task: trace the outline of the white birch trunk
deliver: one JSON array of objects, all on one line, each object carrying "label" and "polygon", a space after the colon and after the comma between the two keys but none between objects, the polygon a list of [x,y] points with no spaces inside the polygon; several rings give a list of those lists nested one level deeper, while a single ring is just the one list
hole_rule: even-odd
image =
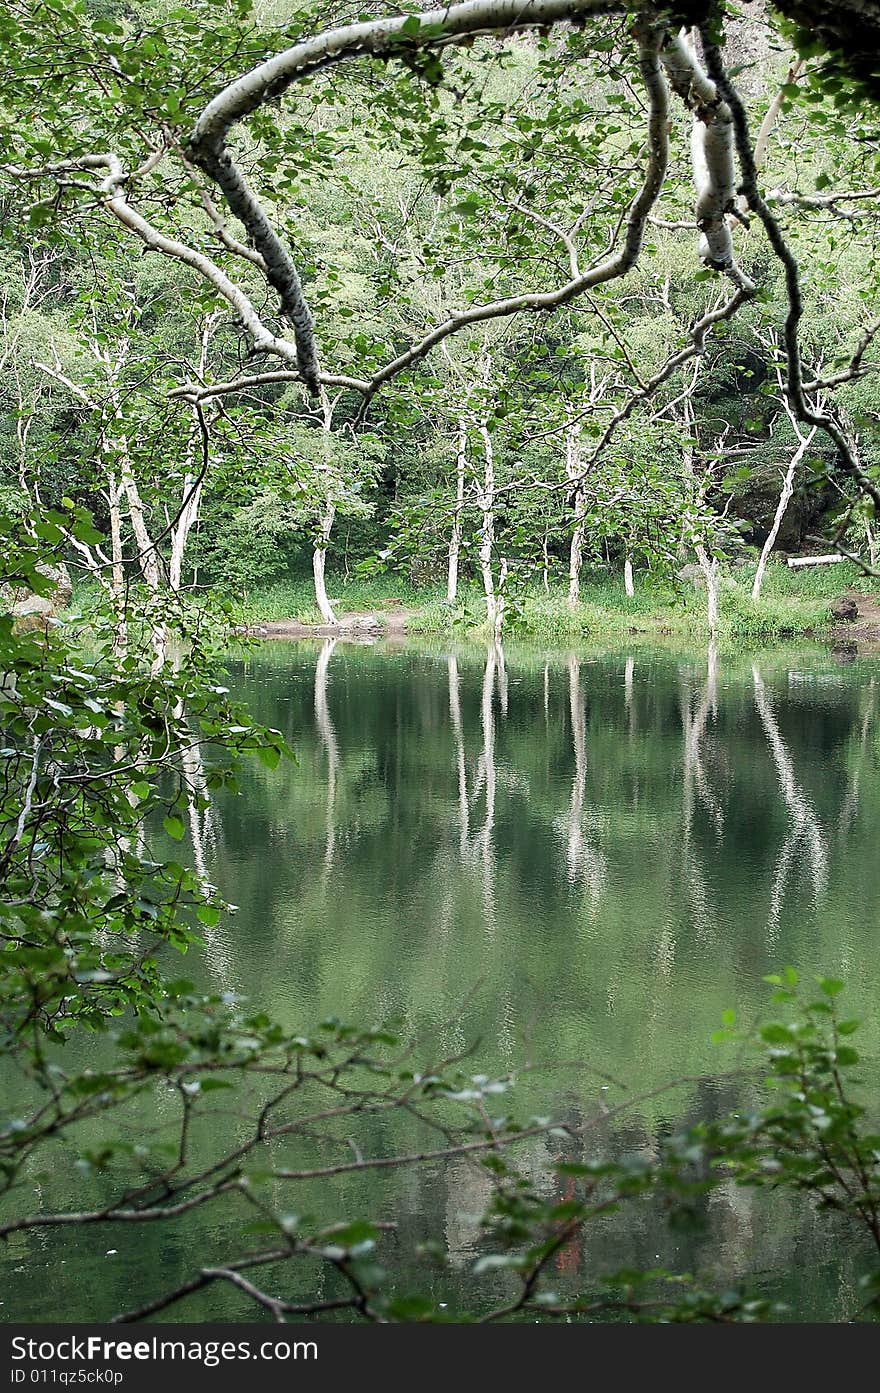
[{"label": "white birch trunk", "polygon": [[131,470],[131,464],[126,450],[120,450],[121,480],[126,497],[131,525],[138,551],[137,559],[145,583],[152,594],[156,595],[160,589],[161,573],[156,550],[146,524],[143,505],[139,490]]},{"label": "white birch trunk", "polygon": [[[184,556],[191,531],[198,521],[204,478],[200,478],[194,464],[195,445],[199,424],[198,414],[193,409],[193,432],[188,453],[188,466],[185,470],[183,485],[181,510],[171,534],[171,552],[169,562],[169,589],[174,593],[180,592]],[[222,312],[218,310],[208,315],[203,324],[198,368],[200,380],[204,380],[206,370],[209,344],[214,331],[222,317]]]},{"label": "white birch trunk", "polygon": [[494,453],[490,434],[486,426],[482,424],[479,428],[484,454],[484,469],[483,480],[479,495],[479,504],[481,516],[479,555],[480,570],[486,604],[487,622],[493,640],[498,641],[503,626],[504,598],[496,592],[492,567],[494,544],[494,514],[495,492]]},{"label": "white birch trunk", "polygon": [[752,590],[752,600],[757,602],[760,596],[768,559],[774,547],[789,503],[793,494],[796,471],[816,432],[815,425],[806,437],[799,433],[800,443],[791,460],[785,474],[772,525],[762,549],[755,575]]},{"label": "white birch trunk", "polygon": [[172,544],[169,565],[168,581],[170,590],[176,594],[181,588],[183,562],[186,548],[191,530],[197,522],[203,485],[201,481],[194,485],[193,475],[187,473],[184,478],[183,493],[186,501],[172,533]]},{"label": "white birch trunk", "polygon": [[704,544],[698,541],[695,548],[698,562],[705,578],[707,597],[707,620],[710,636],[714,637],[717,633],[719,609],[718,605],[719,583],[718,575],[719,569],[718,557],[710,556]]},{"label": "white birch trunk", "polygon": [[633,568],[631,558],[627,555],[624,565],[624,578],[625,592],[628,598],[633,598],[635,593],[634,589]]},{"label": "white birch trunk", "polygon": [[467,431],[465,423],[462,419],[459,423],[459,430],[456,466],[456,500],[449,546],[448,559],[447,603],[454,604],[457,598],[459,563],[461,545],[463,514],[467,446]]},{"label": "white birch trunk", "polygon": [[120,503],[121,489],[114,477],[111,473],[108,477],[107,496],[108,500],[111,540],[111,596],[117,616],[116,629],[114,637],[114,651],[120,656],[125,652],[127,644],[127,629],[125,595],[125,580],[123,564]]},{"label": "white birch trunk", "polygon": [[[328,496],[319,527],[319,540],[313,551],[313,573],[316,603],[322,622],[329,626],[337,626],[338,621],[328,597],[326,587],[326,562],[327,550],[335,516],[335,502]],[[324,454],[329,477],[331,458],[331,439],[333,408],[335,403],[331,402],[326,390],[322,388],[320,396],[321,401]]]},{"label": "white birch trunk", "polygon": [[839,563],[847,559],[842,553],[833,553],[816,556],[803,557],[795,558],[791,557],[787,559],[787,566],[790,568],[798,568]]},{"label": "white birch trunk", "polygon": [[[500,564],[498,585],[496,589],[492,635],[496,649],[501,653],[501,642],[504,618],[506,611],[506,588],[508,576],[508,558],[502,557]],[[502,663],[500,671],[504,681],[504,700],[506,704],[506,669]]]},{"label": "white birch trunk", "polygon": [[[573,500],[575,524],[571,536],[569,556],[569,579],[568,606],[571,611],[575,610],[579,602],[583,550],[585,501],[581,486],[576,486]],[[570,479],[577,477],[579,472],[580,458],[579,444],[580,424],[575,424],[566,432],[566,477]]]},{"label": "white birch trunk", "polygon": [[161,615],[160,589],[161,585],[161,569],[157,552],[147,527],[140,493],[133,474],[125,440],[116,443],[121,465],[121,484],[128,506],[129,518],[137,549],[137,558],[142,576],[151,597],[150,606],[152,612],[151,631],[151,642],[155,654],[150,668],[154,675],[162,669],[168,657],[168,638],[167,625]]},{"label": "white birch trunk", "polygon": [[338,626],[338,621],[327,594],[325,577],[327,548],[335,514],[335,506],[330,504],[321,521],[320,544],[313,550],[313,572],[316,602],[323,623],[330,626]]}]

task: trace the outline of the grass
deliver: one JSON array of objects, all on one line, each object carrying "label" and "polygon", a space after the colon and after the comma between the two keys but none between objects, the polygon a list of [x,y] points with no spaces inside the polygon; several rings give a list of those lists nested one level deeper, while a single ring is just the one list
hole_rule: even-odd
[{"label": "grass", "polygon": [[[705,593],[688,584],[673,584],[638,575],[635,597],[626,597],[621,580],[599,571],[585,575],[579,607],[573,612],[567,607],[565,586],[560,585],[548,595],[540,586],[509,595],[505,630],[512,637],[542,640],[704,640],[707,634]],[[723,583],[720,598],[720,637],[742,642],[766,642],[799,635],[820,634],[830,625],[829,604],[847,588],[874,593],[877,585],[848,563],[794,571],[779,563],[769,564],[761,599],[756,605],[751,599],[752,567],[738,569]],[[477,635],[485,631],[485,605],[480,591],[471,583],[462,586],[457,604],[448,606],[442,587],[417,587],[389,575],[336,583],[331,578],[329,589],[338,613],[363,610],[380,611],[398,607],[392,601],[413,612],[406,625],[412,634]],[[247,595],[233,598],[234,619],[243,625],[290,619],[303,623],[319,623],[310,576],[252,589]]]},{"label": "grass", "polygon": [[[621,579],[599,571],[585,574],[578,609],[570,612],[563,582],[548,594],[539,585],[509,594],[505,634],[529,641],[651,641],[703,642],[707,634],[705,593],[688,584],[675,584],[637,574],[635,597],[626,597]],[[794,571],[780,563],[771,563],[767,570],[762,597],[756,605],[751,599],[752,567],[737,569],[722,587],[720,598],[721,638],[748,644],[821,633],[830,626],[830,603],[847,589],[877,595],[878,584],[849,563]],[[485,632],[485,604],[480,590],[470,581],[462,585],[456,605],[448,606],[442,586],[421,587],[387,574],[329,584],[336,612],[408,610],[408,631],[428,636],[482,636]],[[305,624],[319,624],[311,576],[306,574],[230,596],[217,586],[217,595],[230,601],[234,622],[245,626],[290,619]],[[73,605],[87,615],[94,598],[92,584],[76,585]]]},{"label": "grass", "polygon": [[[272,583],[266,586],[257,586],[242,596],[224,597],[232,600],[233,616],[237,623],[244,624],[290,620],[306,624],[321,623],[315,600],[312,576],[302,576]],[[388,602],[398,599],[403,607],[416,609],[424,606],[426,598],[431,592],[390,576],[381,576],[376,578],[353,578],[342,584],[329,578],[328,592],[338,615],[347,611],[380,611],[398,607]]]}]

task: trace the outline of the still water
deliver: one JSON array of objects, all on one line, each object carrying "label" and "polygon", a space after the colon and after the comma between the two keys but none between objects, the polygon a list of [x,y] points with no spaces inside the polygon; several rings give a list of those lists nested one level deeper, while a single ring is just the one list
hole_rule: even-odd
[{"label": "still water", "polygon": [[[297,765],[247,768],[238,795],[226,794],[191,826],[193,861],[239,912],[208,935],[203,971],[211,986],[241,993],[292,1028],[309,1029],[327,1015],[369,1024],[396,1017],[408,1032],[434,1030],[447,1052],[480,1040],[475,1059],[486,1072],[536,1064],[523,1083],[525,1107],[582,1120],[628,1088],[641,1095],[683,1076],[692,1081],[635,1105],[589,1145],[655,1154],[662,1136],[681,1123],[736,1106],[734,1085],[716,1080],[733,1059],[709,1039],[727,1006],[751,1022],[768,1006],[763,975],[787,964],[847,979],[847,1012],[865,1019],[864,1050],[877,1048],[880,991],[880,733],[878,660],[841,664],[822,649],[740,656],[603,655],[305,642],[267,643],[231,661],[229,683],[261,722],[281,728],[297,753]],[[713,1195],[697,1233],[676,1234],[648,1204],[598,1228],[565,1257],[567,1281],[629,1265],[688,1267],[723,1285],[747,1279],[764,1292],[795,1303],[802,1318],[835,1319],[853,1312],[862,1254],[850,1231],[789,1202],[731,1187]],[[206,1211],[188,1228],[16,1234],[0,1257],[1,1319],[36,1320],[47,1313],[69,1319],[101,1318],[138,1304],[191,1274],[196,1243],[200,1262],[231,1253],[232,1223]],[[490,1196],[486,1172],[459,1159],[412,1172],[386,1172],[325,1185],[320,1202],[331,1215],[370,1214],[397,1223],[401,1287],[447,1284],[449,1301],[479,1299],[469,1271],[478,1250],[478,1216]],[[255,1318],[255,1311],[235,1293],[215,1289],[165,1319]],[[424,1238],[440,1239],[452,1256],[449,1275],[425,1278],[405,1254]],[[538,1175],[555,1157],[542,1139],[523,1161]]]}]

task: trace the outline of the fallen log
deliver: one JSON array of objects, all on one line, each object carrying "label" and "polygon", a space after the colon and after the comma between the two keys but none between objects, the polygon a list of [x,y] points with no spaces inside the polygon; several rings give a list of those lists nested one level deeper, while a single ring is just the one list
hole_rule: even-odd
[{"label": "fallen log", "polygon": [[797,557],[791,557],[787,558],[787,565],[792,568],[829,564],[845,561],[846,557],[841,553],[834,553],[815,556]]}]

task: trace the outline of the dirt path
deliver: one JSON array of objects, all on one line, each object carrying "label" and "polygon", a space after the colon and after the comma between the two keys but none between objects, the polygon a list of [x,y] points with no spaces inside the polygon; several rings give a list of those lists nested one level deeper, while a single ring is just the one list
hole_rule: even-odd
[{"label": "dirt path", "polygon": [[850,590],[843,598],[850,599],[855,602],[858,612],[854,619],[844,622],[836,622],[831,630],[831,638],[837,644],[853,644],[859,647],[872,648],[880,646],[880,604],[874,597]]},{"label": "dirt path", "polygon": [[416,612],[401,605],[395,605],[385,610],[351,611],[342,613],[336,626],[320,624],[312,625],[293,620],[269,621],[259,624],[243,626],[240,631],[251,636],[277,638],[332,637],[364,641],[378,637],[393,638],[403,636],[406,632],[408,619]]}]

